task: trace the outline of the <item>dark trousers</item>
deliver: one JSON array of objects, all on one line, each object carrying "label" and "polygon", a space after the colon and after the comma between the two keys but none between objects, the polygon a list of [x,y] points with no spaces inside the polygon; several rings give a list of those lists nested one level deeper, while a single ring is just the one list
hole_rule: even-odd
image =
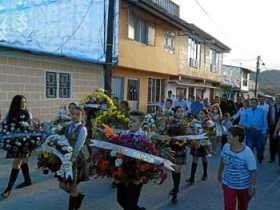
[{"label": "dark trousers", "polygon": [[271,160],[275,160],[278,150],[278,139],[276,138],[274,138],[273,133],[274,135],[275,126],[271,126],[269,130],[270,134],[269,138],[270,146],[269,145],[270,151],[270,158]]},{"label": "dark trousers", "polygon": [[257,157],[259,161],[262,161],[264,156],[264,152],[266,140],[266,134],[264,134],[260,131],[256,130],[246,130],[246,142],[247,146],[251,148],[253,152],[256,147],[257,153]]},{"label": "dark trousers", "polygon": [[143,185],[141,184],[138,185],[134,184],[127,184],[120,183],[117,187],[117,200],[120,206],[125,210],[139,210],[138,203],[141,191]]},{"label": "dark trousers", "polygon": [[277,144],[278,152],[277,150],[278,155],[279,167],[280,165],[280,137],[279,136],[275,139],[277,139]]}]

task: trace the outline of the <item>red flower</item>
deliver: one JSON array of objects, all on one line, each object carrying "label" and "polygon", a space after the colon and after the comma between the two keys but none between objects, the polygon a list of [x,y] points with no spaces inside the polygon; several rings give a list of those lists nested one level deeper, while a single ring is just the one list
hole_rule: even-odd
[{"label": "red flower", "polygon": [[143,177],[142,178],[142,182],[143,184],[147,184],[149,180],[149,178],[145,176]]},{"label": "red flower", "polygon": [[110,167],[110,162],[107,160],[101,160],[98,165],[98,167],[101,171],[105,171],[109,169]]},{"label": "red flower", "polygon": [[118,168],[114,169],[112,174],[113,176],[114,177],[119,178],[123,176],[124,174],[124,172],[122,168]]},{"label": "red flower", "polygon": [[150,170],[152,168],[151,164],[145,163],[141,163],[138,165],[139,171],[144,172]]}]

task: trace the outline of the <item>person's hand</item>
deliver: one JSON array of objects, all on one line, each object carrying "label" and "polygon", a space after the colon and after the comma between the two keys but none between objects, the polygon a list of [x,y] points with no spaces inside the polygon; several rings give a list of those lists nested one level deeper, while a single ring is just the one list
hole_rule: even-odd
[{"label": "person's hand", "polygon": [[256,188],[257,187],[253,186],[249,189],[249,198],[252,199],[256,194]]}]

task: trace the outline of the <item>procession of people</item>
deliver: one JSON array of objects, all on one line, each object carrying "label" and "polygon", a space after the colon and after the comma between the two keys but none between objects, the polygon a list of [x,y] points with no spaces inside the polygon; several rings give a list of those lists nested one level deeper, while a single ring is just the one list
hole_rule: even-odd
[{"label": "procession of people", "polygon": [[[102,90],[98,90],[87,96],[79,102],[73,102],[66,106],[61,107],[56,118],[50,122],[39,122],[33,119],[31,114],[28,110],[28,98],[18,95],[13,98],[7,114],[2,113],[0,129],[0,147],[7,152],[6,158],[13,159],[10,175],[7,179],[7,186],[1,195],[3,199],[10,197],[19,172],[23,172],[24,182],[15,188],[28,188],[32,183],[28,165],[28,159],[35,150],[38,157],[38,168],[45,173],[51,172],[58,180],[60,188],[69,194],[68,210],[82,209],[83,200],[86,195],[79,191],[79,182],[90,182],[90,177],[111,177],[113,185],[117,188],[116,200],[123,210],[145,210],[137,204],[143,188],[152,180],[163,183],[170,172],[174,186],[169,192],[171,204],[179,202],[178,196],[183,178],[181,172],[184,167],[188,167],[190,171],[189,177],[185,177],[188,184],[193,186],[197,181],[196,172],[201,161],[203,173],[201,180],[207,182],[209,166],[209,158],[220,157],[220,164],[216,179],[221,183],[224,195],[224,210],[235,210],[238,202],[238,210],[247,210],[251,199],[256,193],[256,181],[257,161],[259,165],[266,161],[273,163],[278,159],[280,167],[280,96],[274,100],[260,100],[256,98],[246,99],[239,96],[237,102],[228,99],[227,95],[210,100],[192,96],[189,100],[182,95],[174,96],[172,91],[168,91],[168,97],[159,103],[154,113],[145,114],[138,111],[130,110],[128,101],[121,101],[117,98],[113,99]],[[269,144],[270,159],[266,160],[265,152],[266,144]],[[186,165],[187,158],[191,158],[191,166]]]}]

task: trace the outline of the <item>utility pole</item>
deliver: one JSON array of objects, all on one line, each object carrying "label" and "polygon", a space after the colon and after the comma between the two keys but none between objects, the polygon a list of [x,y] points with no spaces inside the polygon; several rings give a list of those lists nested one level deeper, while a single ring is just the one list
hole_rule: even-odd
[{"label": "utility pole", "polygon": [[258,82],[260,70],[260,66],[261,56],[259,56],[257,57],[256,70],[256,75],[255,90],[255,97],[257,97],[258,87]]},{"label": "utility pole", "polygon": [[112,91],[112,75],[113,59],[112,61],[113,55],[113,43],[114,29],[115,9],[115,0],[109,0],[108,3],[108,18],[107,29],[106,46],[106,60],[104,66],[104,87],[107,94],[111,95]]}]

